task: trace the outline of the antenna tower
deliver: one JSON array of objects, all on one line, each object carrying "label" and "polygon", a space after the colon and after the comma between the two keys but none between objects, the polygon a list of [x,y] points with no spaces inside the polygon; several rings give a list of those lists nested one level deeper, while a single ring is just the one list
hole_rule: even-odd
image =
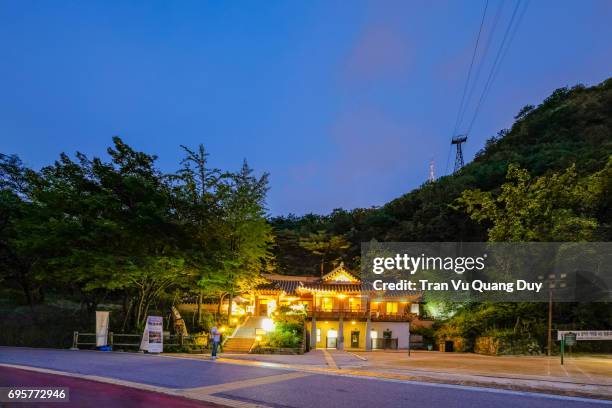
[{"label": "antenna tower", "polygon": [[433,158],[432,158],[429,163],[429,174],[428,181],[430,182],[434,182],[435,180],[435,163]]}]

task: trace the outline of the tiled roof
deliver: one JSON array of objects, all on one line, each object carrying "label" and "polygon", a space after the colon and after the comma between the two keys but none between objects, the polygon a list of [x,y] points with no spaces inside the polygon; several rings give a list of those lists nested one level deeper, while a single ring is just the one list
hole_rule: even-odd
[{"label": "tiled roof", "polygon": [[303,285],[301,281],[292,281],[276,280],[274,281],[273,281],[276,287],[281,290],[288,294],[295,294],[297,288],[302,286]]},{"label": "tiled roof", "polygon": [[332,283],[307,283],[302,285],[304,290],[324,291],[343,292],[361,292],[367,290],[366,286],[359,283],[355,284],[349,283]]},{"label": "tiled roof", "polygon": [[323,282],[321,278],[313,277],[286,276],[278,275],[267,275],[268,282],[257,287],[257,292],[262,294],[267,293],[278,293],[283,292],[288,295],[294,295],[298,292],[306,292],[310,291],[323,292],[366,293],[375,296],[387,297],[420,296],[421,292],[415,291],[375,291],[370,283],[366,282],[360,283],[333,283]]}]

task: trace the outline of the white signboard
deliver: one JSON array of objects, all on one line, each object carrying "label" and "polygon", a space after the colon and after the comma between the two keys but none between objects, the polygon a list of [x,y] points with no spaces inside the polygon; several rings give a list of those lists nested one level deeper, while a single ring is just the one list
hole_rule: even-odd
[{"label": "white signboard", "polygon": [[145,350],[151,353],[159,353],[163,352],[163,318],[160,316],[148,316],[146,325],[144,331],[140,349]]},{"label": "white signboard", "polygon": [[558,331],[558,340],[561,340],[564,335],[570,333],[576,333],[576,341],[589,340],[612,340],[612,330],[587,330],[579,331],[581,330],[575,331],[570,330],[568,331]]},{"label": "white signboard", "polygon": [[96,346],[99,347],[106,346],[107,344],[109,323],[109,311],[96,311]]}]

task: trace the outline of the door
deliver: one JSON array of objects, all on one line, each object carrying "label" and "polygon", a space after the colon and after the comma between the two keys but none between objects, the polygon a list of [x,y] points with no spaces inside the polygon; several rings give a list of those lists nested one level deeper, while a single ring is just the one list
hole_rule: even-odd
[{"label": "door", "polygon": [[360,332],[358,331],[352,331],[351,334],[351,348],[359,348],[359,338]]},{"label": "door", "polygon": [[329,329],[327,332],[326,341],[326,348],[337,348],[337,338],[338,336],[337,331],[333,329]]},{"label": "door", "polygon": [[337,337],[327,337],[326,340],[326,348],[334,349],[337,348]]},{"label": "door", "polygon": [[267,310],[268,312],[268,307],[267,303],[260,303],[259,308],[259,316],[266,316],[268,315]]}]

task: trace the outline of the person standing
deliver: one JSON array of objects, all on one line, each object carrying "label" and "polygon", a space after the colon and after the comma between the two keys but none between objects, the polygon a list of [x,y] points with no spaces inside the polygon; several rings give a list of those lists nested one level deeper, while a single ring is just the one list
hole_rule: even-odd
[{"label": "person standing", "polygon": [[218,330],[216,326],[213,326],[211,330],[210,335],[210,339],[212,346],[211,359],[214,360],[217,358],[217,353],[221,338],[221,334]]}]

